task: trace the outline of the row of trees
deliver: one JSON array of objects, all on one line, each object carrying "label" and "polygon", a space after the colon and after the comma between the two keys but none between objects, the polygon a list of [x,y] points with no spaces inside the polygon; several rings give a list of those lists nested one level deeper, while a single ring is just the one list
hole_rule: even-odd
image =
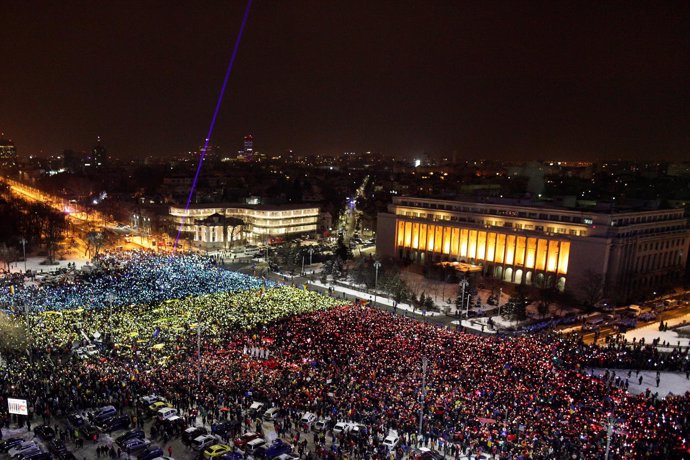
[{"label": "row of trees", "polygon": [[27,253],[36,248],[43,247],[49,264],[53,262],[60,244],[64,238],[68,227],[65,214],[57,211],[49,206],[42,203],[27,203],[11,197],[5,189],[5,193],[0,196],[0,243],[0,258],[7,267],[12,263],[22,259],[22,240],[25,244]]}]

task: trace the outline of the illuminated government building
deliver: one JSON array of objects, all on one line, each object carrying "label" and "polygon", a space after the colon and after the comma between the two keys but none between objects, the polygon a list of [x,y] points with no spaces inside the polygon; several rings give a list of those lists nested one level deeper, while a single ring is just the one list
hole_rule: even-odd
[{"label": "illuminated government building", "polygon": [[316,232],[320,207],[301,204],[273,205],[215,204],[192,204],[186,213],[184,207],[170,207],[169,212],[173,224],[177,229],[183,221],[182,232],[187,234],[196,246],[203,249],[227,249],[235,242],[264,243],[271,237],[288,237],[301,234]]},{"label": "illuminated government building", "polygon": [[377,252],[379,256],[410,260],[419,264],[433,264],[445,261],[458,261],[480,266],[482,274],[511,283],[543,287],[555,287],[581,298],[594,280],[602,280],[604,297],[623,300],[641,295],[661,287],[679,283],[687,262],[690,235],[683,209],[619,211],[605,211],[576,208],[501,200],[481,202],[408,197],[395,197],[387,212],[378,215]]}]

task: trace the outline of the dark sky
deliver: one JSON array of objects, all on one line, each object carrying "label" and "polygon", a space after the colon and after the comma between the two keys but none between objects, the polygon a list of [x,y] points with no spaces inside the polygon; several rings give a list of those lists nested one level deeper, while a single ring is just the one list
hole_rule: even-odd
[{"label": "dark sky", "polygon": [[[273,154],[290,148],[303,153],[335,153],[357,149],[407,155],[458,152],[459,157],[507,159],[535,158],[554,159],[690,159],[690,2],[684,1],[503,1],[285,1],[255,0],[214,133],[214,142],[230,152],[239,149],[243,134],[253,132],[258,150]],[[15,141],[20,153],[57,153],[68,147],[88,150],[99,134],[111,153],[124,157],[173,154],[195,149],[205,135],[244,11],[245,1],[70,1],[6,0],[0,6],[0,130]]]}]

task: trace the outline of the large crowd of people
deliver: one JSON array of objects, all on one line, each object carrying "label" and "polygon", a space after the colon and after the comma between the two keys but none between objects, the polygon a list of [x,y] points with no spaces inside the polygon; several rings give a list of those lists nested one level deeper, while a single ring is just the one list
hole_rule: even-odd
[{"label": "large crowd of people", "polygon": [[236,272],[225,270],[217,266],[212,259],[200,255],[186,254],[171,255],[139,251],[107,253],[94,258],[93,270],[74,272],[60,283],[54,284],[17,282],[17,274],[8,282],[0,284],[0,308],[13,309],[22,309],[27,306],[32,311],[55,311],[85,308],[109,308],[113,306],[156,303],[169,299],[178,299],[212,293],[237,291],[274,285],[269,282]]},{"label": "large crowd of people", "polygon": [[[690,438],[690,394],[660,398],[648,393],[633,395],[604,379],[587,374],[585,367],[597,362],[604,365],[619,361],[645,368],[655,368],[645,348],[603,350],[596,346],[586,346],[574,337],[546,333],[519,337],[484,337],[443,328],[391,313],[340,301],[302,289],[270,286],[251,278],[232,289],[197,296],[189,286],[180,297],[163,296],[159,301],[123,302],[118,306],[33,313],[30,322],[34,342],[33,363],[18,353],[0,380],[0,397],[19,393],[27,397],[37,414],[62,414],[103,404],[135,409],[138,397],[150,393],[163,394],[181,410],[200,410],[210,419],[236,418],[248,426],[237,406],[255,399],[283,408],[288,415],[307,411],[336,420],[357,421],[372,434],[398,430],[406,446],[423,442],[449,454],[488,453],[506,459],[603,459],[607,441],[607,424],[612,423],[610,459],[668,458]],[[91,340],[95,336],[107,336],[102,352],[93,359],[83,359],[71,352],[76,342]],[[349,458],[374,458],[376,452],[366,443],[352,441]],[[100,277],[115,279],[128,269],[113,257]],[[325,448],[311,453],[312,458],[331,458],[332,452],[315,437],[314,445]],[[417,438],[420,410],[423,414],[422,437]],[[164,273],[167,259],[154,259]],[[167,275],[168,282],[191,282]],[[198,267],[215,269],[199,258]],[[132,289],[143,289],[149,281],[138,284]],[[180,261],[169,260],[179,271]],[[199,342],[196,332],[204,330]]]}]

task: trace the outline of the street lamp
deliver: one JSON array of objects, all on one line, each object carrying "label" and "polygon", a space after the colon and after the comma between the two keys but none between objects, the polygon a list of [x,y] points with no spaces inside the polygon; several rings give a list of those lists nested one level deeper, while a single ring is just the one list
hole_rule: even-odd
[{"label": "street lamp", "polygon": [[500,318],[501,314],[501,302],[502,292],[502,288],[499,288],[498,305],[498,315]]},{"label": "street lamp", "polygon": [[[465,290],[469,283],[466,278],[463,278],[459,283],[462,288],[462,295],[461,299],[462,299],[460,306],[465,302]],[[458,315],[460,314],[458,311]],[[467,311],[467,315],[468,317],[468,313]]]},{"label": "street lamp", "polygon": [[26,239],[22,237],[20,241],[20,243],[22,244],[23,250],[23,254],[24,262],[25,274],[27,270],[27,266],[26,253],[25,246],[27,242],[27,240]]},{"label": "street lamp", "polygon": [[378,272],[382,265],[377,259],[374,263],[375,273],[375,283],[374,302],[374,306],[376,303],[377,298],[378,280]]},{"label": "street lamp", "polygon": [[310,255],[309,264],[311,267],[312,263],[312,258],[314,251],[313,247],[312,249],[311,247],[308,251],[309,255]]}]

